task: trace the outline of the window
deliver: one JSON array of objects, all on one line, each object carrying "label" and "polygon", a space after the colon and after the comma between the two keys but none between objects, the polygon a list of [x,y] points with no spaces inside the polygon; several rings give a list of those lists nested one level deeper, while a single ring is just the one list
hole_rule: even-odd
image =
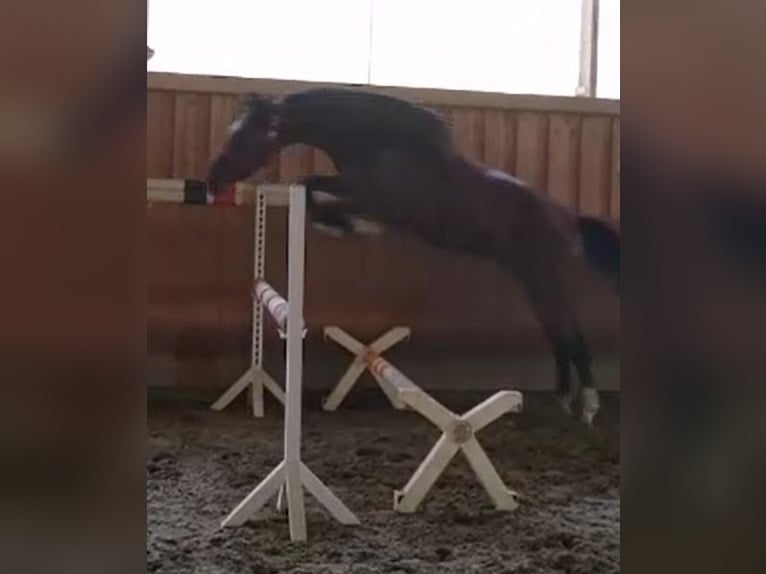
[{"label": "window", "polygon": [[467,0],[447,2],[440,0],[376,0],[373,7],[371,70],[371,83],[377,84],[520,93],[574,95],[579,69],[580,4],[575,0]]},{"label": "window", "polygon": [[598,73],[596,92],[597,97],[620,99],[620,0],[600,0],[599,7]]},{"label": "window", "polygon": [[[148,40],[156,55],[147,64],[152,71],[349,83],[559,95],[574,95],[578,81],[581,8],[577,0],[150,0]],[[619,98],[619,0],[601,0],[598,95]]]},{"label": "window", "polygon": [[368,74],[369,28],[369,0],[150,0],[148,43],[156,51],[148,69],[156,71],[248,77],[256,77],[351,83],[366,83]]}]

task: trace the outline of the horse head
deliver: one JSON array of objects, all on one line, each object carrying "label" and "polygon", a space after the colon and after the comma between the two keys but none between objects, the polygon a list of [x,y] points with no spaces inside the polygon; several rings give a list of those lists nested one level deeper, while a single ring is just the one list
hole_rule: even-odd
[{"label": "horse head", "polygon": [[207,179],[215,187],[238,182],[250,176],[266,165],[273,155],[279,151],[278,136],[280,105],[270,98],[262,95],[252,94],[244,99],[241,112],[229,128],[228,136],[222,148],[214,158],[208,170]]}]

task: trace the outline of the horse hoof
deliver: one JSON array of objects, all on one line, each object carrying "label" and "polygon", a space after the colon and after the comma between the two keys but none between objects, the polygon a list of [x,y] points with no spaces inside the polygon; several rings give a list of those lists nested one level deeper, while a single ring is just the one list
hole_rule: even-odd
[{"label": "horse hoof", "polygon": [[591,427],[593,426],[593,420],[596,416],[596,413],[591,414],[587,413],[583,413],[581,417],[580,418],[585,425]]},{"label": "horse hoof", "polygon": [[582,392],[583,406],[581,416],[582,421],[589,426],[593,426],[593,421],[599,410],[600,406],[599,396],[597,390],[593,388],[585,388]]}]

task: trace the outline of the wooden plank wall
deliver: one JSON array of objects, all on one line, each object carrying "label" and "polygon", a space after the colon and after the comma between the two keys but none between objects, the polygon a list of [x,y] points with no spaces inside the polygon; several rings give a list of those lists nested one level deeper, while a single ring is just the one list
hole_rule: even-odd
[{"label": "wooden plank wall", "polygon": [[[437,252],[405,237],[390,234],[381,239],[334,239],[308,231],[306,320],[310,329],[329,324],[343,325],[361,337],[370,337],[394,324],[409,324],[422,345],[544,346],[540,332],[516,284],[488,264]],[[619,102],[600,100],[390,89],[382,90],[425,104],[443,114],[451,123],[457,143],[468,157],[518,176],[580,212],[619,221]],[[248,290],[252,256],[252,211],[240,208],[192,208],[177,206],[151,206],[149,214],[149,278],[150,348],[192,355],[242,353],[246,349],[250,315]],[[147,178],[202,178],[211,155],[218,149],[234,116],[241,92],[284,93],[306,85],[293,82],[274,82],[148,74]],[[587,327],[592,338],[611,345],[618,334],[618,302],[596,282],[584,288]],[[329,173],[333,170],[321,152],[298,146],[275,158],[265,175],[268,180],[290,182],[308,174]],[[267,273],[277,288],[285,288],[285,216],[277,210],[269,214]],[[483,289],[476,314],[459,292],[462,282],[472,282]]]},{"label": "wooden plank wall", "polygon": [[[460,103],[463,92],[448,93],[456,103],[449,105],[428,105],[450,120],[458,146],[467,157],[514,174],[580,212],[619,220],[619,105],[610,100],[532,96],[521,97],[475,94],[472,102]],[[149,74],[148,107],[147,177],[203,177],[210,158],[223,142],[226,132],[238,109],[239,93],[215,93],[215,80],[188,82],[188,91],[184,91],[184,78]],[[274,181],[294,181],[304,175],[333,171],[322,153],[298,146],[283,153],[268,169],[267,178]],[[299,82],[261,82],[254,80],[242,84],[252,90],[279,93],[307,85]],[[428,104],[428,90],[387,90],[411,99]],[[534,103],[537,109],[525,109],[524,104]],[[167,84],[179,88],[168,90]]]}]

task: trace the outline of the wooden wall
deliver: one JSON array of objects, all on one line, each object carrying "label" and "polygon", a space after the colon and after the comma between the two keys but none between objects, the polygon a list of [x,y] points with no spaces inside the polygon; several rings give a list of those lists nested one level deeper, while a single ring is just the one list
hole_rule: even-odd
[{"label": "wooden wall", "polygon": [[[388,88],[378,90],[425,104],[445,116],[452,125],[457,144],[468,157],[514,174],[550,194],[559,201],[586,213],[619,219],[619,101],[533,96],[517,96],[463,92]],[[149,73],[147,167],[147,177],[202,177],[212,154],[218,149],[236,112],[240,93],[251,91],[279,94],[309,86],[301,82],[243,80]],[[276,181],[292,181],[304,175],[332,171],[322,153],[299,147],[287,151],[269,167],[267,178]]]},{"label": "wooden wall", "polygon": [[[407,238],[391,234],[379,239],[334,239],[308,231],[306,314],[309,328],[330,324],[342,325],[362,337],[370,337],[394,324],[409,324],[422,344],[465,346],[475,345],[536,346],[543,345],[539,330],[516,284],[488,264],[437,252]],[[469,157],[514,174],[580,212],[619,220],[619,102],[593,99],[506,95],[392,88],[379,90],[420,102],[442,113],[451,122],[459,147]],[[248,291],[252,254],[252,212],[241,208],[193,208],[178,206],[151,206],[149,213],[149,277],[150,349],[198,354],[203,350],[212,356],[245,350],[250,317]],[[222,142],[242,92],[283,93],[304,87],[304,83],[148,74],[147,178],[202,178],[209,160]],[[585,320],[592,339],[614,343],[618,329],[618,302],[596,281],[584,287]],[[269,167],[263,179],[288,182],[308,174],[332,171],[322,152],[298,147],[288,150]],[[267,275],[278,288],[285,286],[285,218],[278,208],[269,214]],[[461,295],[461,282],[477,286],[476,313]]]}]

